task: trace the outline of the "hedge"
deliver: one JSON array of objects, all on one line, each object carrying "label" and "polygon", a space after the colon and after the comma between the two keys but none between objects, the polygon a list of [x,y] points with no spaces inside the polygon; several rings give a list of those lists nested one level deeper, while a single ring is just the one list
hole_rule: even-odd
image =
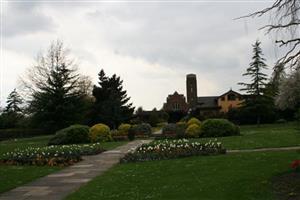
[{"label": "hedge", "polygon": [[37,136],[53,134],[51,132],[45,131],[41,129],[0,129],[0,141],[9,139],[18,138],[32,137]]}]

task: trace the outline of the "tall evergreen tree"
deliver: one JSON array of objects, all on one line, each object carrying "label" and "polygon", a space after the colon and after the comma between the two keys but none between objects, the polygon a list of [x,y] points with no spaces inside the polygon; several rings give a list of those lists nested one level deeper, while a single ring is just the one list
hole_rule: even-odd
[{"label": "tall evergreen tree", "polygon": [[269,96],[274,98],[279,92],[279,87],[281,83],[286,77],[285,69],[283,64],[278,64],[273,68],[273,72],[272,74],[269,82],[266,86],[266,92]]},{"label": "tall evergreen tree", "polygon": [[272,107],[272,100],[264,94],[267,79],[267,75],[262,70],[267,69],[267,65],[265,63],[265,59],[261,56],[263,56],[262,50],[260,46],[261,43],[257,40],[253,46],[253,54],[252,61],[246,71],[243,75],[244,76],[250,77],[250,83],[238,83],[245,87],[240,90],[242,91],[246,91],[247,95],[245,100],[242,105],[242,109],[254,114],[256,119],[256,123],[260,125],[261,117],[270,110],[270,107]]},{"label": "tall evergreen tree", "polygon": [[83,108],[83,100],[84,94],[80,89],[79,78],[80,76],[76,69],[76,65],[69,59],[67,49],[65,49],[61,40],[51,44],[47,55],[41,55],[38,60],[37,65],[32,68],[28,75],[27,79],[23,80],[24,85],[29,93],[30,98],[29,101],[29,110],[32,114],[34,123],[38,126],[49,130],[50,131],[54,131],[58,129],[63,128],[71,124],[80,122],[81,120]]},{"label": "tall evergreen tree", "polygon": [[23,100],[16,90],[15,88],[9,95],[6,102],[7,103],[6,107],[4,111],[6,113],[21,113],[22,111],[21,104],[22,106]]},{"label": "tall evergreen tree", "polygon": [[7,98],[6,104],[7,104],[1,116],[1,122],[0,124],[1,128],[14,128],[18,126],[18,124],[23,117],[23,110],[21,106],[22,106],[23,100],[16,90],[15,88],[9,95]]},{"label": "tall evergreen tree", "polygon": [[106,76],[104,70],[102,70],[98,73],[99,79],[98,86],[95,85],[93,89],[93,96],[95,97],[95,101],[91,113],[91,118],[90,123],[93,124],[102,122],[108,125],[112,128],[116,128],[120,123],[125,122],[130,120],[134,111],[134,107],[132,107],[132,103],[128,103],[130,99],[127,95],[126,89],[125,91],[122,85],[123,81],[115,74],[110,77]]},{"label": "tall evergreen tree", "polygon": [[247,94],[254,96],[261,96],[263,93],[265,86],[266,86],[267,76],[266,74],[262,72],[262,70],[267,68],[267,66],[265,63],[265,59],[261,56],[263,56],[262,50],[260,46],[261,42],[257,40],[253,46],[253,54],[252,61],[243,76],[247,76],[250,77],[251,81],[250,83],[238,83],[243,86],[245,87],[240,90],[242,91],[246,91]]}]

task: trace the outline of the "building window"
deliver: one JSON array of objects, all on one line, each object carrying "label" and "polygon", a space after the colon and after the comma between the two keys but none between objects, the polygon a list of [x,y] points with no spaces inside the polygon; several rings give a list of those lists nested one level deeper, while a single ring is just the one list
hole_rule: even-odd
[{"label": "building window", "polygon": [[177,111],[178,110],[180,110],[180,107],[178,103],[174,103],[173,105],[173,109]]},{"label": "building window", "polygon": [[223,96],[222,98],[221,96],[221,101],[225,101],[225,96]]},{"label": "building window", "polygon": [[228,100],[231,101],[232,101],[236,100],[236,96],[233,94],[229,94],[228,96]]}]

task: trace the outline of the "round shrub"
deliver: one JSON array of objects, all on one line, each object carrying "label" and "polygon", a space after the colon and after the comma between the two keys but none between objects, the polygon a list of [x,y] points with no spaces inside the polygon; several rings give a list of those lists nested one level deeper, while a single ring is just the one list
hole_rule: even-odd
[{"label": "round shrub", "polygon": [[219,137],[235,135],[239,135],[239,128],[235,125],[229,121],[225,119],[208,119],[203,122],[201,128],[201,135],[205,137]]},{"label": "round shrub", "polygon": [[91,140],[91,142],[102,142],[111,141],[112,139],[110,132],[110,128],[107,125],[99,123],[91,127],[89,131],[89,135]]},{"label": "round shrub", "polygon": [[118,131],[119,135],[128,135],[128,132],[131,127],[131,125],[129,124],[122,124],[118,127]]},{"label": "round shrub", "polygon": [[111,130],[110,133],[111,136],[117,136],[121,135],[118,130],[114,129],[115,130]]},{"label": "round shrub", "polygon": [[48,143],[48,145],[56,145],[73,144],[88,143],[89,141],[89,127],[84,125],[72,125],[68,127],[60,130],[56,132],[55,136],[50,139]]},{"label": "round shrub", "polygon": [[199,125],[195,124],[190,124],[192,125],[189,125],[185,132],[186,137],[193,138],[199,137],[200,133],[201,133],[201,129]]},{"label": "round shrub", "polygon": [[185,122],[180,122],[182,121],[176,123],[177,127],[185,130],[186,128],[187,130],[188,124]]},{"label": "round shrub", "polygon": [[[133,126],[129,129],[128,134],[128,138],[131,142],[132,141],[135,139],[135,131],[133,127]],[[134,126],[136,126],[135,124]]]},{"label": "round shrub", "polygon": [[166,122],[161,122],[157,124],[157,127],[162,127],[162,128],[166,126],[167,125],[169,124]]},{"label": "round shrub", "polygon": [[162,131],[162,135],[176,135],[176,131],[177,127],[176,124],[170,123],[168,124],[167,125],[163,127]]},{"label": "round shrub", "polygon": [[195,124],[199,126],[201,125],[200,119],[199,121],[197,118],[192,118],[187,122],[187,126],[189,126],[193,124]]},{"label": "round shrub", "polygon": [[176,123],[177,129],[176,134],[178,139],[179,138],[184,138],[185,134],[185,132],[187,128],[188,127],[186,122],[178,122]]},{"label": "round shrub", "polygon": [[149,135],[153,132],[152,131],[150,124],[146,123],[142,123],[140,124],[134,125],[128,130],[130,130],[136,135]]},{"label": "round shrub", "polygon": [[162,134],[164,137],[179,138],[183,138],[184,136],[185,129],[184,126],[183,126],[176,124],[171,123],[167,125],[162,129]]}]

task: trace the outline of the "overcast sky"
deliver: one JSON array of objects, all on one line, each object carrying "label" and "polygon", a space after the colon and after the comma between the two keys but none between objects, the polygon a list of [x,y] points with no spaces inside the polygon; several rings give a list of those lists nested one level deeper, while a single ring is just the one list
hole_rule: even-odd
[{"label": "overcast sky", "polygon": [[114,73],[121,76],[124,81],[124,86],[136,107],[141,106],[145,109],[161,108],[168,94],[176,91],[185,94],[185,76],[189,73],[197,74],[199,96],[212,95],[220,95],[231,88],[238,91],[239,87],[237,83],[244,80],[241,75],[249,64],[252,54],[252,45],[256,39],[260,39],[267,63],[272,68],[278,53],[273,43],[273,39],[257,29],[268,21],[268,17],[261,19],[251,19],[233,20],[233,19],[271,5],[270,1],[219,1],[185,2],[176,1],[162,2],[158,1],[152,2],[143,1],[137,2],[131,1],[123,2],[56,2],[16,2],[2,3],[2,50],[1,69],[2,75],[1,106],[4,106],[6,96],[18,85],[18,77],[22,75],[28,67],[32,66],[37,53],[47,49],[51,42],[58,39],[63,40],[79,64],[81,73],[92,77],[95,83],[97,79],[97,74],[102,67],[110,76]]}]

